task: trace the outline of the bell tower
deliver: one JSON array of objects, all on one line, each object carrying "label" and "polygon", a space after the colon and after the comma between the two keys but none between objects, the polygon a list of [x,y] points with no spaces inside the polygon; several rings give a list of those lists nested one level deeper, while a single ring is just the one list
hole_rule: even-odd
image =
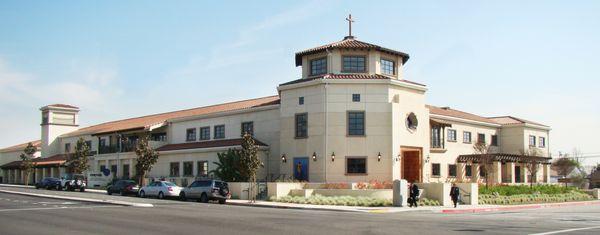
[{"label": "bell tower", "polygon": [[78,116],[79,108],[74,106],[62,104],[52,104],[40,108],[42,118],[41,123],[41,131],[42,135],[41,140],[41,157],[48,157],[61,152],[58,140],[57,139],[60,135],[74,131],[78,129]]}]

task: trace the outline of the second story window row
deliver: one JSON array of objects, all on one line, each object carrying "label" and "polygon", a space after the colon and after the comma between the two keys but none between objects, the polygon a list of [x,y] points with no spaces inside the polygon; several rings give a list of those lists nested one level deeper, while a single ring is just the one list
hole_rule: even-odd
[{"label": "second story window row", "polygon": [[310,60],[310,75],[319,75],[327,73],[327,61],[326,57],[321,58]]},{"label": "second story window row", "polygon": [[364,56],[343,56],[342,61],[343,63],[342,72],[353,73],[361,73],[366,72],[366,57]]}]

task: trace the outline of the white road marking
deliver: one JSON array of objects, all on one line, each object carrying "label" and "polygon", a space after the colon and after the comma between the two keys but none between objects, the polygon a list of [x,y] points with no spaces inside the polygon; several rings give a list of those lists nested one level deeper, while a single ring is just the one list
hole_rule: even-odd
[{"label": "white road marking", "polygon": [[576,231],[584,230],[588,230],[593,229],[600,228],[600,226],[594,226],[592,227],[588,227],[578,228],[562,230],[547,232],[543,233],[531,234],[532,235],[546,235],[555,234],[571,232]]},{"label": "white road marking", "polygon": [[0,212],[4,212],[21,211],[28,211],[43,210],[47,210],[66,209],[77,209],[96,208],[103,208],[118,207],[122,207],[124,206],[119,206],[113,205],[115,206],[96,206],[76,207],[55,207],[47,208],[49,207],[39,208],[26,208],[6,209],[0,209]]}]

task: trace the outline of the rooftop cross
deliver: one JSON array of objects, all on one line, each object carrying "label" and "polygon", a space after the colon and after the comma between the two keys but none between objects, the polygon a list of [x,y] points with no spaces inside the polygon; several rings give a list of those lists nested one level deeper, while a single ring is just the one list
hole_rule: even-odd
[{"label": "rooftop cross", "polygon": [[354,21],[351,16],[351,15],[350,13],[348,18],[345,19],[348,21],[349,27],[349,33],[348,37],[351,38],[352,38],[352,24]]}]

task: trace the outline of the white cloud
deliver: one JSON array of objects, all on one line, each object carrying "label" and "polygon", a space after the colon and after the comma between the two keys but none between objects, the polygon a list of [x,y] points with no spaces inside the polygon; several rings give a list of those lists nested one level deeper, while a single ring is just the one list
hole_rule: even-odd
[{"label": "white cloud", "polygon": [[[114,106],[123,92],[117,86],[118,71],[114,66],[101,63],[87,63],[80,61],[71,64],[70,68],[66,70],[65,76],[59,79],[48,77],[42,77],[35,74],[14,69],[7,60],[0,56],[0,116],[12,121],[0,122],[0,129],[3,130],[0,140],[0,146],[7,146],[20,143],[19,141],[26,141],[39,138],[39,126],[31,124],[37,123],[39,115],[37,108],[54,103],[64,103],[78,106],[87,114],[98,115],[108,108]],[[22,120],[16,124],[15,120]],[[101,117],[93,117],[98,120]]]}]

